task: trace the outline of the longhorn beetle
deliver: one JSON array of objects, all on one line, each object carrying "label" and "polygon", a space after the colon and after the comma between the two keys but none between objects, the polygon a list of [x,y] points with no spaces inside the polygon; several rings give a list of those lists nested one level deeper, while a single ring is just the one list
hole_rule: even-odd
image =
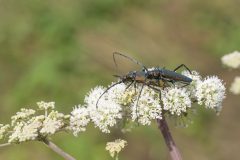
[{"label": "longhorn beetle", "polygon": [[110,89],[116,85],[121,83],[125,83],[126,84],[130,82],[126,88],[126,89],[130,87],[133,83],[136,87],[136,83],[141,84],[142,84],[137,100],[137,105],[144,86],[145,85],[160,92],[159,87],[161,87],[160,81],[162,81],[164,86],[166,83],[170,83],[175,84],[173,83],[178,82],[186,85],[183,86],[189,85],[192,81],[192,79],[186,76],[176,72],[179,69],[183,67],[188,71],[191,73],[190,69],[185,65],[183,64],[180,65],[172,71],[173,70],[166,70],[168,69],[158,67],[150,69],[146,68],[143,64],[132,58],[121,53],[115,52],[113,54],[113,59],[116,67],[118,66],[117,65],[115,57],[116,55],[121,56],[128,59],[133,62],[142,67],[142,70],[136,71],[131,71],[124,75],[123,76],[115,75],[114,76],[119,78],[120,80],[121,81],[115,83],[106,89],[100,96],[97,101],[96,106],[97,107],[98,107],[98,103],[101,97]]}]

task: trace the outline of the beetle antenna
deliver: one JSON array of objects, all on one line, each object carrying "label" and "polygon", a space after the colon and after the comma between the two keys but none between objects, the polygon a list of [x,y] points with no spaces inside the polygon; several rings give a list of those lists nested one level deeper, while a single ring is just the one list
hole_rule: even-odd
[{"label": "beetle antenna", "polygon": [[121,78],[123,76],[117,75],[111,75],[118,78]]},{"label": "beetle antenna", "polygon": [[103,95],[113,87],[117,85],[118,84],[123,83],[123,81],[118,81],[120,82],[117,82],[109,87],[102,93],[98,99],[96,104],[96,108],[98,108],[98,105],[99,101]]},{"label": "beetle antenna", "polygon": [[128,59],[133,62],[137,64],[138,65],[139,65],[147,71],[149,70],[140,62],[135,59],[130,57],[118,52],[114,52],[113,55],[114,65],[115,63],[116,69],[118,67],[116,62],[115,55],[118,55]]}]

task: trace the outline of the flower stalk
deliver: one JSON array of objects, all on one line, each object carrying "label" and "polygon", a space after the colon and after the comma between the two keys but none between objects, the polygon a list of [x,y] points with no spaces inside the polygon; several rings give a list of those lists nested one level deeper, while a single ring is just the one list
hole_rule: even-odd
[{"label": "flower stalk", "polygon": [[67,153],[65,152],[55,144],[47,139],[45,139],[41,141],[45,144],[52,150],[61,156],[66,160],[76,160],[76,159]]},{"label": "flower stalk", "polygon": [[5,144],[0,144],[0,148],[3,147],[5,147],[11,145],[10,143],[3,143]]},{"label": "flower stalk", "polygon": [[168,124],[167,123],[163,115],[162,119],[157,119],[158,127],[160,129],[166,144],[169,150],[170,154],[172,160],[182,160],[181,154],[180,153],[175,143],[169,130]]}]

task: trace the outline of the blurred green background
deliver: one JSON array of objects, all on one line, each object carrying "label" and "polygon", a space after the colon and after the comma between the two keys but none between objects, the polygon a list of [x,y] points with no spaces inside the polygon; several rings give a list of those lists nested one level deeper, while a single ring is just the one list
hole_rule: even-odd
[{"label": "blurred green background", "polygon": [[[11,115],[23,107],[36,107],[36,101],[56,101],[57,109],[68,114],[76,104],[82,104],[84,96],[89,90],[97,85],[106,85],[115,80],[111,75],[116,74],[112,59],[112,52],[117,51],[122,52],[134,57],[148,66],[165,66],[170,70],[183,63],[205,75],[217,75],[225,80],[227,88],[237,72],[229,71],[221,66],[220,57],[226,53],[239,49],[240,41],[240,1],[218,0],[205,1],[197,0],[159,0],[87,0],[51,0],[47,1],[37,0],[27,0],[23,1],[11,0],[0,0],[0,123],[9,123]],[[177,128],[170,120],[170,127],[177,144],[186,160],[212,160],[239,159],[240,137],[239,112],[240,114],[239,98],[227,92],[227,98],[224,102],[223,110],[220,116],[216,116],[213,111],[205,110],[200,110],[191,126],[187,128]],[[147,127],[139,126],[130,133],[123,135],[116,130],[108,135],[103,134],[97,129],[91,126],[77,138],[65,133],[60,133],[51,138],[54,142],[78,159],[93,160],[111,159],[105,149],[105,143],[119,137],[128,140],[128,146],[120,156],[122,160],[136,159],[141,160],[150,160],[169,159],[168,152],[161,135],[154,122],[151,126]],[[0,159],[13,160],[25,160],[32,159],[39,160],[62,159],[42,144],[37,142],[30,142],[0,149]],[[120,65],[121,70],[129,70],[128,65]]]}]

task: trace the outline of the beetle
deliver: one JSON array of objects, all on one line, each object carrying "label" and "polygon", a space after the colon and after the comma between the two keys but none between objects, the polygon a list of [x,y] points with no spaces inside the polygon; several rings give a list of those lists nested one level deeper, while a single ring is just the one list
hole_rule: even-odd
[{"label": "beetle", "polygon": [[173,70],[169,70],[164,68],[157,67],[149,69],[145,67],[142,63],[130,57],[118,52],[114,52],[113,54],[113,58],[116,68],[117,66],[115,55],[116,57],[116,55],[124,57],[141,66],[142,70],[135,71],[131,71],[124,75],[123,76],[115,75],[114,76],[119,78],[120,80],[106,89],[100,96],[96,104],[96,108],[97,106],[99,101],[102,96],[110,89],[116,85],[122,83],[128,84],[127,88],[126,89],[130,87],[133,83],[136,87],[136,84],[142,84],[139,95],[138,94],[137,103],[139,99],[144,86],[145,85],[160,92],[159,87],[164,87],[170,85],[167,83],[171,83],[173,84],[177,82],[179,83],[186,84],[183,86],[189,85],[192,81],[192,79],[186,76],[176,72],[179,69],[183,67],[188,71],[191,73],[190,69],[185,65],[183,64],[179,65],[178,67]]}]

